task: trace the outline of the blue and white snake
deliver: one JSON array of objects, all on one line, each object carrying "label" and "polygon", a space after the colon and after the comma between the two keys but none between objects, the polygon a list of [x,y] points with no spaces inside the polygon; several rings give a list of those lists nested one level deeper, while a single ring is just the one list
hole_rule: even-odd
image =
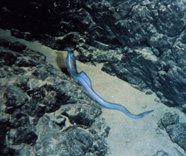
[{"label": "blue and white snake", "polygon": [[124,113],[129,117],[135,119],[143,118],[145,116],[152,112],[154,110],[143,112],[145,113],[136,114],[132,114],[132,113],[128,111],[128,109],[121,105],[114,103],[109,102],[105,100],[101,97],[93,90],[90,80],[87,75],[83,72],[78,73],[76,67],[76,61],[74,56],[74,52],[70,51],[68,51],[68,53],[66,61],[68,70],[71,76],[78,81],[78,82],[83,88],[86,92],[92,99],[96,101],[101,105],[107,108],[112,109],[118,110]]}]

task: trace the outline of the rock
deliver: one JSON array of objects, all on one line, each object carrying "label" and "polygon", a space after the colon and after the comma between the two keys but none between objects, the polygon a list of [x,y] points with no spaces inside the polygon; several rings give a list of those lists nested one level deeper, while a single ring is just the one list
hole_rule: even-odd
[{"label": "rock", "polygon": [[12,54],[11,53],[7,53],[1,52],[0,57],[2,58],[0,63],[2,64],[0,66],[6,65],[11,66],[14,64],[17,58]]},{"label": "rock", "polygon": [[21,32],[20,30],[16,29],[11,29],[11,35],[16,37],[17,38],[23,38],[29,41],[30,41],[34,40],[33,36],[28,32]]},{"label": "rock", "polygon": [[0,119],[0,147],[1,155],[5,156],[5,155],[9,153],[10,154],[12,153],[13,155],[14,151],[14,150],[10,148],[7,148],[5,143],[6,141],[6,135],[9,130],[9,120],[7,116],[1,116]]},{"label": "rock", "polygon": [[101,113],[101,111],[100,110],[95,108],[96,107],[91,107],[88,105],[78,105],[74,106],[75,108],[75,109],[70,108],[69,110],[65,110],[63,114],[62,112],[63,115],[67,116],[72,124],[76,123],[78,125],[83,128],[87,128],[91,127],[91,125],[95,122],[95,118],[99,116]]},{"label": "rock", "polygon": [[[102,69],[102,70],[106,71],[113,72],[120,78],[130,83],[135,87],[139,88],[145,91],[149,90],[150,87],[147,88],[147,86],[151,86],[153,79],[156,75],[156,67],[153,63],[157,61],[157,59],[155,56],[151,55],[152,53],[151,49],[147,48],[142,48],[144,49],[138,49],[126,51],[126,53],[123,57],[122,55],[121,61],[117,61],[105,63]],[[148,73],[149,78],[150,76],[151,82],[147,81],[142,81],[142,79],[146,79],[145,78]],[[147,68],[143,68],[144,65]]]},{"label": "rock", "polygon": [[22,127],[20,128],[15,129],[17,130],[12,129],[9,131],[9,135],[8,136],[9,140],[8,140],[10,144],[14,145],[18,145],[22,143],[33,145],[35,145],[36,141],[38,137],[37,136],[34,132],[27,128],[22,128]]},{"label": "rock", "polygon": [[[0,92],[0,111],[2,115],[0,119],[1,134],[0,135],[0,148],[2,156],[9,155],[60,155],[105,155],[107,151],[106,141],[105,139],[108,135],[110,129],[104,122],[104,120],[99,117],[102,113],[100,108],[96,107],[96,103],[92,100],[84,93],[82,88],[78,86],[76,82],[60,71],[54,68],[54,67],[45,61],[46,57],[38,52],[30,50],[28,47],[19,43],[15,43],[0,39],[0,62],[2,63],[0,67],[1,74],[0,85],[1,83]],[[20,47],[27,47],[25,48],[16,48],[12,48],[16,44]],[[12,60],[8,58],[12,56]],[[97,128],[99,124],[101,128]]]},{"label": "rock", "polygon": [[186,151],[186,123],[179,123],[181,124],[172,125],[168,126],[166,130],[169,135],[170,136],[172,141],[176,143]]},{"label": "rock", "polygon": [[98,135],[93,135],[82,129],[77,127],[78,126],[71,126],[63,130],[59,128],[54,128],[57,126],[55,122],[54,123],[52,122],[56,120],[55,119],[52,121],[48,119],[52,116],[51,115],[47,116],[48,115],[44,115],[40,120],[38,124],[37,130],[39,133],[39,138],[36,145],[37,154],[40,155],[88,155],[105,155],[106,151],[106,145],[102,144],[100,139]]},{"label": "rock", "polygon": [[7,100],[8,98],[8,101],[6,103],[7,109],[6,107],[7,111],[7,112],[11,113],[8,111],[12,110],[13,111],[15,109],[19,108],[25,104],[28,99],[26,95],[19,87],[11,86],[7,88],[4,95]]},{"label": "rock", "polygon": [[6,40],[0,39],[0,45],[13,51],[21,53],[21,51],[22,53],[24,49],[25,51],[26,47],[26,46],[18,42],[11,43],[4,41]]},{"label": "rock", "polygon": [[173,125],[178,123],[179,121],[179,116],[177,114],[173,114],[169,112],[167,114],[166,112],[161,120],[161,124],[162,124],[164,128],[167,128],[167,126]]},{"label": "rock", "polygon": [[169,112],[167,113],[165,113],[165,115],[163,117],[159,122],[159,126],[162,130],[162,127],[165,128],[166,131],[173,142],[176,143],[182,148],[186,151],[186,123],[181,123],[179,122],[179,118],[177,114],[173,114]]},{"label": "rock", "polygon": [[102,119],[98,121],[93,123],[89,129],[89,130],[93,135],[97,134],[99,136],[107,137],[109,134],[109,132],[111,128],[107,126],[104,124],[104,120]]}]

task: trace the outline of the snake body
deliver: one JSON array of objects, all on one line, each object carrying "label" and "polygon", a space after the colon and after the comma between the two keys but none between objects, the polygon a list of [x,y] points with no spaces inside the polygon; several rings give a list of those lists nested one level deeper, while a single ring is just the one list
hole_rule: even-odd
[{"label": "snake body", "polygon": [[152,112],[154,110],[144,112],[139,114],[135,114],[131,113],[128,109],[121,105],[115,103],[109,102],[105,100],[101,97],[93,90],[90,80],[87,75],[83,72],[78,73],[76,67],[76,61],[74,56],[74,52],[70,51],[68,51],[68,53],[66,61],[68,70],[71,76],[78,81],[78,83],[82,86],[85,91],[92,99],[96,101],[101,105],[107,108],[112,109],[118,110],[122,112],[127,115],[127,116],[131,118],[136,119],[142,118]]}]

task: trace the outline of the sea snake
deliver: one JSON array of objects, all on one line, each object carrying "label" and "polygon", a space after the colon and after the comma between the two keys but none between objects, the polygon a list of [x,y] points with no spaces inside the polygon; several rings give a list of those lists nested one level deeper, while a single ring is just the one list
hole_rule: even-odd
[{"label": "sea snake", "polygon": [[145,113],[136,114],[132,114],[128,109],[121,105],[114,103],[109,102],[105,100],[101,97],[93,90],[90,80],[87,75],[83,72],[79,73],[77,71],[76,65],[76,61],[74,56],[74,52],[70,51],[68,51],[68,54],[66,59],[67,67],[68,70],[71,76],[78,81],[78,82],[83,88],[86,92],[92,99],[96,101],[101,105],[107,108],[112,109],[118,110],[124,113],[129,117],[135,119],[143,118],[145,116],[152,112],[154,110],[143,112]]}]

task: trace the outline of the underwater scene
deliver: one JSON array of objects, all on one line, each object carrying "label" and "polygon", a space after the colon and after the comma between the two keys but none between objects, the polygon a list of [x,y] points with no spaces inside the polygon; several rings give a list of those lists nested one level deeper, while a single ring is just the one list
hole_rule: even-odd
[{"label": "underwater scene", "polygon": [[0,0],[0,7],[0,156],[186,156],[186,0],[97,0],[50,0],[46,1],[40,0],[20,1]]}]

